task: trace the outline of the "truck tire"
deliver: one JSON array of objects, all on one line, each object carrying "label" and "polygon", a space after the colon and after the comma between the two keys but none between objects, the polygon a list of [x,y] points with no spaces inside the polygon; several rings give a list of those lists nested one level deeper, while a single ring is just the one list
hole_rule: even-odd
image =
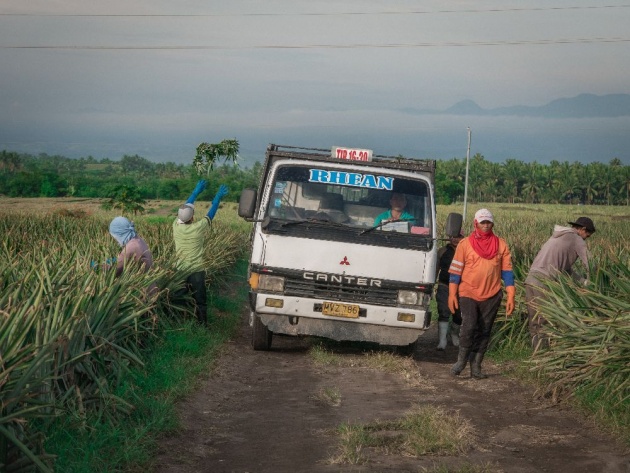
[{"label": "truck tire", "polygon": [[416,351],[418,350],[419,346],[418,339],[410,344],[397,347],[396,352],[402,356],[409,357],[413,359],[416,359]]},{"label": "truck tire", "polygon": [[258,351],[266,351],[270,350],[272,341],[273,332],[268,329],[262,322],[257,314],[253,312],[252,317],[252,345],[254,349]]}]

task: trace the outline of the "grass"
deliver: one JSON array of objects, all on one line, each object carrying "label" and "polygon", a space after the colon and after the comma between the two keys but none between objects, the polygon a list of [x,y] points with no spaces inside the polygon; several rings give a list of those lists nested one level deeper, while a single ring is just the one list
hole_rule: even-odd
[{"label": "grass", "polygon": [[[57,455],[55,470],[74,473],[147,471],[154,458],[159,437],[175,430],[178,426],[176,403],[196,388],[199,378],[207,373],[218,355],[222,344],[233,335],[237,327],[247,295],[247,290],[235,282],[246,278],[247,263],[241,260],[236,265],[232,273],[211,289],[209,298],[210,328],[205,329],[189,320],[163,331],[148,349],[147,362],[143,369],[133,369],[128,376],[117,394],[128,400],[136,406],[134,412],[115,426],[98,418],[79,419],[67,417],[61,417],[45,427],[49,434],[46,443],[46,450]],[[236,286],[240,289],[235,294],[230,286]]]},{"label": "grass", "polygon": [[319,401],[326,405],[333,407],[340,407],[342,400],[341,394],[339,389],[335,387],[324,387],[317,392],[314,398]]},{"label": "grass", "polygon": [[323,341],[313,345],[309,350],[309,355],[314,365],[320,368],[348,367],[361,368],[385,372],[399,375],[408,383],[414,386],[418,386],[422,385],[426,388],[430,387],[427,381],[421,378],[414,361],[409,357],[400,356],[385,349],[366,351],[357,355],[344,353],[336,353],[334,348],[338,346],[337,342]]},{"label": "grass", "polygon": [[414,407],[402,418],[382,421],[378,420],[364,424],[342,424],[337,431],[340,441],[339,453],[330,461],[335,464],[363,464],[367,462],[371,451],[380,454],[408,457],[418,457],[428,455],[462,455],[474,445],[474,433],[471,424],[456,412],[448,411],[436,406],[424,405]]}]

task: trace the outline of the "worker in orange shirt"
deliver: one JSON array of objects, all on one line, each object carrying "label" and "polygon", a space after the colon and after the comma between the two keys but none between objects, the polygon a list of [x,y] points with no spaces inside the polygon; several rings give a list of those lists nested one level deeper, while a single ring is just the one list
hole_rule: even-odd
[{"label": "worker in orange shirt", "polygon": [[494,217],[488,209],[480,209],[475,214],[473,232],[458,245],[449,270],[449,308],[453,314],[459,307],[462,317],[462,323],[458,359],[451,369],[452,375],[460,375],[470,358],[471,377],[481,379],[488,377],[481,370],[481,364],[488,346],[492,328],[501,303],[503,294],[501,281],[504,281],[507,295],[506,315],[511,315],[515,305],[515,288],[510,251],[504,239],[498,237],[493,233]]}]

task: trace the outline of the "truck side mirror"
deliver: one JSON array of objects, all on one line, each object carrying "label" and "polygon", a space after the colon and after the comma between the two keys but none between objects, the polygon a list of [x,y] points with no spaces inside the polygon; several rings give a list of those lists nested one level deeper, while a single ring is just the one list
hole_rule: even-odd
[{"label": "truck side mirror", "polygon": [[449,213],[446,221],[445,232],[447,237],[451,237],[460,235],[461,230],[463,221],[463,216],[458,213]]},{"label": "truck side mirror", "polygon": [[243,189],[240,198],[239,202],[238,215],[243,218],[247,219],[251,219],[254,215],[257,195],[257,191],[254,189]]}]

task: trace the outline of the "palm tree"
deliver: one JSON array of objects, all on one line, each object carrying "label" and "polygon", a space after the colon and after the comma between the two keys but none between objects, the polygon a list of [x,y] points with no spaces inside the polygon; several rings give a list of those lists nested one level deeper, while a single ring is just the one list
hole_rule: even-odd
[{"label": "palm tree", "polygon": [[513,189],[512,193],[508,195],[508,202],[514,203],[515,199],[519,197],[524,174],[524,169],[525,165],[520,161],[513,159],[507,159],[503,167],[503,172],[506,181],[512,184],[511,188]]},{"label": "palm tree", "polygon": [[523,186],[523,193],[527,195],[532,203],[536,202],[543,187],[543,181],[542,166],[535,161],[527,166],[527,179]]},{"label": "palm tree", "polygon": [[592,164],[589,164],[581,168],[580,177],[580,184],[585,204],[592,204],[598,193],[598,189],[600,182],[600,177],[598,172],[600,163],[596,163]]},{"label": "palm tree", "polygon": [[562,194],[559,188],[559,182],[557,177],[560,164],[558,161],[553,161],[547,166],[542,166],[542,179],[544,192],[542,200],[555,203],[558,203],[562,196]]}]

